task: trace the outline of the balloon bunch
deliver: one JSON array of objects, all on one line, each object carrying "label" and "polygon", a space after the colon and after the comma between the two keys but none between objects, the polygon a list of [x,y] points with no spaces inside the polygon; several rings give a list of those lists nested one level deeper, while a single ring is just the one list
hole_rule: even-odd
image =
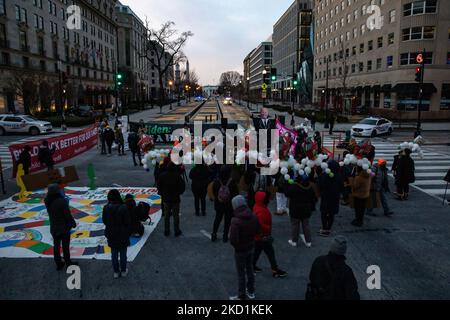
[{"label": "balloon bunch", "polygon": [[416,152],[422,160],[424,156],[424,154],[419,144],[414,142],[404,142],[400,144],[398,148],[400,150],[410,149],[412,152]]},{"label": "balloon bunch", "polygon": [[288,161],[280,161],[279,164],[275,163],[275,165],[279,165],[280,169],[280,172],[283,176],[285,180],[291,184],[295,183],[290,173],[294,172],[294,176],[303,176],[311,174],[311,173],[315,167],[320,167],[322,171],[329,175],[332,179],[334,176],[333,172],[329,169],[327,161],[329,156],[324,154],[319,154],[316,159],[312,159],[306,158],[302,159],[300,163],[295,160],[293,156],[289,157]]},{"label": "balloon bunch", "polygon": [[156,149],[145,154],[144,158],[142,160],[143,167],[145,170],[149,170],[149,168],[164,160],[164,158],[168,157],[170,153],[170,149]]},{"label": "balloon bunch", "polygon": [[314,131],[312,128],[310,124],[310,120],[306,118],[305,118],[303,123],[300,124],[295,127],[295,130],[298,131],[302,130],[307,134]]},{"label": "balloon bunch", "polygon": [[370,175],[374,175],[374,174],[371,169],[372,166],[370,162],[367,158],[358,159],[355,155],[351,154],[347,154],[343,161],[342,161],[338,164],[342,167],[345,166],[352,164],[362,168],[364,170]]}]

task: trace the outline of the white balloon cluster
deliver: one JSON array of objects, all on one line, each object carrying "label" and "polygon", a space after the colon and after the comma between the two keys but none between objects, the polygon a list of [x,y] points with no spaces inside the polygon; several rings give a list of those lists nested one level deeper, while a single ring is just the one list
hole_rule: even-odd
[{"label": "white balloon cluster", "polygon": [[292,177],[289,174],[290,170],[294,172],[294,174],[302,176],[305,175],[309,175],[315,167],[319,167],[327,174],[332,175],[332,171],[328,168],[328,164],[325,162],[328,158],[329,155],[319,154],[315,160],[307,158],[302,159],[300,163],[295,160],[293,156],[290,156],[288,161],[281,161],[279,164],[280,172],[284,177],[286,181],[291,181]]},{"label": "white balloon cluster", "polygon": [[359,159],[354,155],[352,154],[347,154],[343,161],[342,160],[339,164],[342,168],[344,165],[348,165],[351,164],[356,165],[360,167],[362,167],[363,170],[367,171],[368,175],[372,173],[372,170],[370,169],[372,166],[370,162],[367,158]]},{"label": "white balloon cluster", "polygon": [[158,162],[169,156],[171,150],[167,149],[156,149],[158,150],[153,150],[145,154],[144,159],[143,157],[142,162],[144,169],[148,170],[152,165],[154,166]]},{"label": "white balloon cluster", "polygon": [[414,142],[404,142],[400,144],[399,149],[401,150],[410,149],[412,152],[416,152],[422,160],[424,156],[424,154],[419,144]]},{"label": "white balloon cluster", "polygon": [[296,126],[295,129],[297,131],[302,130],[306,132],[307,133],[313,132],[313,130],[310,124],[310,120],[306,118],[304,119],[304,123],[300,123],[302,124]]}]

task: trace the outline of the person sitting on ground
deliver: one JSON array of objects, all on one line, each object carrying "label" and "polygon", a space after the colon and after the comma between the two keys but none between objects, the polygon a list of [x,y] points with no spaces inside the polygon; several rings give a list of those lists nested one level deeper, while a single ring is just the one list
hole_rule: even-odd
[{"label": "person sitting on ground", "polygon": [[345,256],[347,249],[347,241],[345,237],[341,236],[337,236],[333,241],[328,255],[317,257],[312,265],[309,277],[310,281],[306,294],[306,300],[360,300],[360,296],[358,292],[358,284],[351,268],[345,262],[346,258]]}]

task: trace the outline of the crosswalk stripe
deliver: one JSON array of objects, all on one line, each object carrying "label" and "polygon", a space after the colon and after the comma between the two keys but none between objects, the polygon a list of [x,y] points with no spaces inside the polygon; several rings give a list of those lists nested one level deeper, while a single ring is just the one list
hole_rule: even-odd
[{"label": "crosswalk stripe", "polygon": [[447,183],[445,181],[441,180],[417,180],[415,184],[426,186],[445,186]]}]

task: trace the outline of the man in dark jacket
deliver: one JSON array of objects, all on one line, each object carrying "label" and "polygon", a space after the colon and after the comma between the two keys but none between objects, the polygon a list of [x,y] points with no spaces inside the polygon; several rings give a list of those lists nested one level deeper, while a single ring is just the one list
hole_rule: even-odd
[{"label": "man in dark jacket", "polygon": [[164,206],[165,236],[170,236],[170,217],[172,214],[174,221],[174,229],[176,238],[182,234],[179,226],[180,196],[184,193],[185,189],[185,183],[181,176],[179,171],[176,165],[172,162],[170,162],[167,167],[167,171],[166,171],[159,176],[158,183],[158,189],[161,195]]},{"label": "man in dark jacket", "polygon": [[358,292],[358,285],[352,270],[345,262],[345,256],[347,248],[347,243],[345,237],[338,235],[333,241],[328,255],[318,257],[313,263],[310,273],[310,282],[306,296],[306,300],[359,300],[360,296]]},{"label": "man in dark jacket", "polygon": [[142,167],[141,150],[140,152],[139,141],[139,137],[135,129],[133,131],[129,133],[128,138],[128,143],[130,151],[131,151],[133,160],[134,166],[139,166],[136,162],[136,155],[137,155],[140,167],[141,165]]},{"label": "man in dark jacket", "polygon": [[[70,257],[70,245],[71,229],[76,227],[76,222],[71,214],[69,206],[67,202],[64,198],[58,184],[52,184],[48,186],[48,192],[44,202],[49,216],[50,228],[50,232],[54,241],[54,259],[57,266],[57,270],[61,270],[64,266],[77,265],[74,261],[73,263]],[[63,262],[60,255],[61,243],[62,245],[64,261]]]},{"label": "man in dark jacket", "polygon": [[28,146],[25,146],[23,151],[20,153],[18,161],[18,164],[22,164],[23,166],[24,171],[25,175],[28,175],[29,174],[29,170],[31,166],[31,156],[30,151],[31,153],[31,147],[27,145]]},{"label": "man in dark jacket", "polygon": [[108,149],[108,156],[111,156],[112,154],[112,146],[115,140],[115,134],[113,129],[108,125],[107,125],[104,130],[104,136]]},{"label": "man in dark jacket", "polygon": [[203,164],[196,165],[192,168],[189,174],[189,178],[193,181],[191,187],[194,197],[195,212],[196,216],[200,216],[200,205],[201,207],[201,212],[202,216],[206,216],[206,198],[208,185],[210,181],[210,172],[205,164],[201,163]]},{"label": "man in dark jacket", "polygon": [[235,259],[238,276],[239,289],[238,296],[230,297],[230,300],[244,300],[248,297],[250,299],[255,299],[255,279],[253,265],[253,259],[255,244],[255,238],[260,229],[257,217],[253,213],[247,205],[246,199],[242,196],[238,195],[232,199],[232,204],[234,211],[230,229],[230,242],[235,250]]},{"label": "man in dark jacket", "polygon": [[49,171],[53,170],[54,162],[53,158],[53,154],[56,150],[54,148],[50,149],[49,144],[47,140],[44,140],[39,148],[38,158],[41,163],[46,165],[48,170]]},{"label": "man in dark jacket", "polygon": [[404,154],[399,160],[397,175],[398,175],[399,187],[399,200],[407,200],[409,195],[409,184],[415,182],[415,166],[414,161],[411,157],[412,150],[408,149],[404,149]]}]

